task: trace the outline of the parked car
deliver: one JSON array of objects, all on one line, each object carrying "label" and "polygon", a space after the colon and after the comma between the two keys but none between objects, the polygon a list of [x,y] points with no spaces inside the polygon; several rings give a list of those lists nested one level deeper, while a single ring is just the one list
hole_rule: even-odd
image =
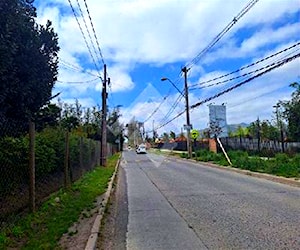
[{"label": "parked car", "polygon": [[139,154],[143,154],[141,153],[146,154],[147,153],[146,148],[147,147],[143,144],[140,144],[136,149],[136,153]]}]

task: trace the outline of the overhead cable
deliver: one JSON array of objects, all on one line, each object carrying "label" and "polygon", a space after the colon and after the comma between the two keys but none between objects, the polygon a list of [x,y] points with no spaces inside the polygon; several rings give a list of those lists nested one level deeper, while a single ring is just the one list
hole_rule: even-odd
[{"label": "overhead cable", "polygon": [[85,43],[90,55],[91,56],[95,67],[100,77],[100,71],[97,65],[94,57],[91,51],[91,49],[88,43],[85,35],[82,28],[76,13],[74,8],[71,2],[71,0],[68,0],[70,6],[72,10],[74,16],[76,20],[80,30],[83,38],[85,42]]},{"label": "overhead cable", "polygon": [[300,56],[300,53],[299,53],[295,55],[287,58],[278,62],[274,66],[270,67],[264,71],[255,75],[256,76],[251,77],[246,80],[239,83],[221,92],[217,93],[217,94],[195,104],[191,106],[191,109],[195,108],[218,97],[235,89],[265,74],[277,68],[282,66],[287,63],[293,60],[294,60]]},{"label": "overhead cable", "polygon": [[91,26],[93,31],[94,37],[96,41],[97,47],[102,60],[103,65],[105,64],[104,59],[99,43],[95,30],[92,20],[88,6],[86,0],[84,0],[85,6],[87,11]]},{"label": "overhead cable", "polygon": [[100,75],[100,77],[97,75],[83,69],[77,66],[66,61],[62,59],[59,60],[60,66],[67,68],[65,69],[70,69],[77,72],[82,72],[88,74],[92,76],[98,77],[98,78],[102,79]]},{"label": "overhead cable", "polygon": [[[296,47],[300,45],[300,42],[297,42],[291,46],[275,53],[257,61],[248,65],[242,67],[236,70],[226,74],[216,77],[212,79],[195,84],[189,86],[190,90],[192,90],[192,87],[204,85],[204,84],[212,82],[216,80],[218,80],[228,76],[239,72],[245,69],[256,65],[260,63],[276,56],[287,51]],[[218,83],[218,84],[223,83],[228,81],[230,80],[225,80],[223,81]],[[209,85],[205,87],[213,86],[214,85]],[[231,79],[236,79],[234,78],[233,78]],[[241,76],[237,77],[238,78]],[[217,85],[216,83],[215,85]]]},{"label": "overhead cable", "polygon": [[205,88],[218,85],[221,84],[238,79],[252,74],[268,68],[273,66],[277,64],[277,62],[274,62],[265,66],[249,72],[243,74],[232,78],[221,81],[208,85],[203,86],[201,87],[195,88],[191,88],[188,90],[192,90]]},{"label": "overhead cable", "polygon": [[[297,54],[290,57],[280,61],[275,65],[274,66],[269,68],[264,71],[259,73],[252,77],[248,78],[248,79],[237,84],[229,88],[210,97],[191,106],[190,107],[191,110],[199,106],[212,100],[241,86],[265,74],[294,60],[300,57],[300,53]],[[183,110],[174,117],[168,121],[160,125],[153,130],[156,130],[165,126],[176,119],[182,115],[187,111],[185,110]]]},{"label": "overhead cable", "polygon": [[79,10],[81,14],[82,19],[84,23],[87,33],[89,37],[90,42],[94,52],[97,57],[98,60],[100,60],[98,53],[94,44],[94,42],[92,38],[88,27],[84,16],[83,12],[81,8],[81,6],[79,2],[79,0],[76,0],[78,7]]},{"label": "overhead cable", "polygon": [[226,34],[239,20],[240,19],[260,0],[251,0],[238,14],[237,16],[233,18],[233,19],[217,36],[210,42],[208,46],[203,49],[191,62],[186,65],[187,68],[190,69],[201,60],[206,53]]},{"label": "overhead cable", "polygon": [[100,79],[99,78],[99,77],[89,80],[85,81],[63,81],[57,80],[57,82],[71,84],[84,84],[93,82]]}]

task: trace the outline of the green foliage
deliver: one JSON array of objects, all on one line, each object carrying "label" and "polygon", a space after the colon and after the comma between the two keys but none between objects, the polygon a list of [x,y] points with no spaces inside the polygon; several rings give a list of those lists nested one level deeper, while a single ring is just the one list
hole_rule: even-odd
[{"label": "green foliage", "polygon": [[176,137],[176,136],[175,132],[171,131],[170,132],[170,138],[175,139]]},{"label": "green foliage", "polygon": [[[0,91],[1,95],[0,102],[0,128],[4,124],[9,124],[14,127],[17,121],[25,123],[32,116],[44,105],[48,102],[51,97],[52,91],[57,75],[57,65],[58,59],[57,54],[59,49],[58,44],[58,37],[54,32],[50,21],[44,26],[37,25],[35,22],[36,12],[34,7],[21,0],[1,1],[0,12],[0,26],[1,30],[0,49]],[[7,131],[0,131],[0,135],[7,135]]]},{"label": "green foliage", "polygon": [[265,120],[261,121],[258,119],[256,121],[251,123],[248,128],[249,134],[252,138],[259,138],[273,140],[278,140],[279,136],[279,129],[273,125],[272,124],[269,120]]},{"label": "green foliage", "polygon": [[188,154],[183,152],[181,154],[180,152],[180,157],[183,158],[188,158]]},{"label": "green foliage", "polygon": [[[0,182],[0,193],[5,193],[13,188],[17,187],[22,183],[28,179],[28,164],[29,136],[24,136],[19,138],[14,138],[10,137],[0,138],[0,169],[1,173]],[[43,131],[36,133],[35,146],[36,172],[36,178],[42,178],[55,171],[62,170],[64,166],[65,142],[65,132],[63,129],[47,127]],[[80,136],[71,132],[69,146],[70,144],[70,156],[71,166],[78,166],[79,162]],[[83,162],[88,163],[94,153],[95,141],[83,137],[82,142],[82,152]]]},{"label": "green foliage", "polygon": [[49,126],[52,127],[58,126],[58,124],[60,116],[61,108],[54,104],[48,104],[48,105],[44,107],[36,114],[35,121],[35,126],[37,131],[41,131],[44,128]]},{"label": "green foliage", "polygon": [[0,193],[4,191],[4,193],[23,181],[27,175],[28,163],[28,139],[24,137],[22,138],[17,138],[5,137],[0,139],[0,170],[1,174],[0,183]]},{"label": "green foliage", "polygon": [[288,122],[288,130],[290,139],[294,141],[300,141],[300,84],[296,82],[295,82],[290,85],[290,86],[295,88],[295,90],[292,94],[292,98],[290,101],[282,102],[281,103],[285,110],[284,110],[283,114],[286,119]]},{"label": "green foliage", "polygon": [[217,154],[208,150],[201,150],[196,152],[196,159],[200,161],[211,162],[218,163],[226,161],[225,157],[221,154]]},{"label": "green foliage", "polygon": [[[300,154],[298,154],[293,157],[289,157],[288,155],[280,153],[276,154],[275,158],[268,159],[257,156],[249,156],[247,152],[241,151],[229,151],[228,155],[232,163],[232,167],[253,171],[266,173],[276,175],[287,177],[300,177]],[[227,166],[228,163],[222,153],[216,154],[207,150],[201,150],[196,152],[196,159],[200,161],[209,162],[214,162],[214,163]],[[183,157],[185,153],[181,153],[181,157]]]},{"label": "green foliage", "polygon": [[[30,214],[22,219],[15,225],[0,234],[0,249],[14,248],[15,249],[57,249],[59,239],[68,229],[74,222],[78,220],[81,213],[83,210],[89,211],[90,209],[95,207],[94,200],[100,195],[105,192],[108,183],[114,171],[119,155],[118,154],[108,159],[108,164],[107,168],[99,167],[88,173],[81,179],[73,184],[70,190],[61,190],[51,196],[48,201],[44,202],[38,211],[34,214]],[[60,201],[56,201],[58,197]]]}]

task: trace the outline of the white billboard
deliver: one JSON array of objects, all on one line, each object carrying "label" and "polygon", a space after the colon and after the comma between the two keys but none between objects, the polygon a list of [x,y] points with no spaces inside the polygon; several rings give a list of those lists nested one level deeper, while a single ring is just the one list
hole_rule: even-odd
[{"label": "white billboard", "polygon": [[226,116],[226,106],[224,105],[209,105],[209,119],[210,133],[211,137],[214,137],[215,133],[219,138],[223,137],[227,137],[228,136],[228,132]]}]

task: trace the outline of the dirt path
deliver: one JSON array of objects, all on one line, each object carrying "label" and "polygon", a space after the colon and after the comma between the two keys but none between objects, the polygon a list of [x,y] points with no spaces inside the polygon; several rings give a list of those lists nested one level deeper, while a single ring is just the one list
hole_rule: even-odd
[{"label": "dirt path", "polygon": [[79,220],[75,223],[74,222],[73,226],[68,229],[68,233],[64,234],[60,240],[59,243],[59,248],[61,249],[72,250],[76,249],[80,250],[85,249],[86,244],[90,235],[91,231],[93,225],[98,212],[98,206],[100,205],[103,198],[103,195],[97,198],[97,201],[96,206],[93,210],[87,211],[83,211],[80,216]]}]

